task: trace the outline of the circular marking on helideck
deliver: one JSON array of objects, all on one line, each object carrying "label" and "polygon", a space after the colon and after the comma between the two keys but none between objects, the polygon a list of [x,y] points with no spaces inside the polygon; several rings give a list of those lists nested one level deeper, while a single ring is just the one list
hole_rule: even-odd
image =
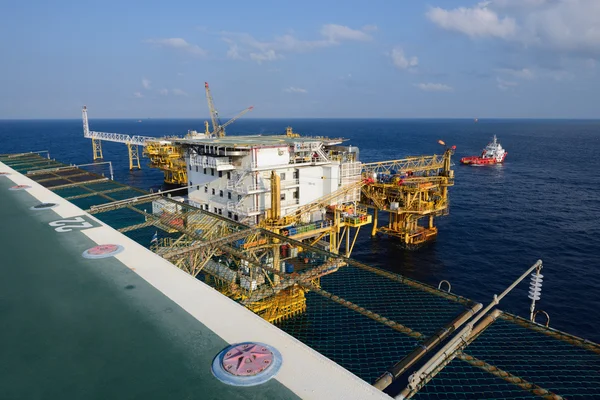
[{"label": "circular marking on helideck", "polygon": [[224,383],[236,386],[252,386],[261,384],[274,377],[279,370],[282,364],[282,356],[276,349],[263,343],[257,342],[246,342],[232,345],[226,348],[217,355],[213,361],[212,368],[213,375]]},{"label": "circular marking on helideck", "polygon": [[31,188],[31,186],[25,185],[17,185],[10,187],[9,190],[14,191],[29,189]]},{"label": "circular marking on helideck", "polygon": [[123,246],[112,244],[106,244],[102,245],[99,245],[91,248],[83,252],[82,257],[90,259],[97,259],[109,257],[116,255],[124,250]]}]

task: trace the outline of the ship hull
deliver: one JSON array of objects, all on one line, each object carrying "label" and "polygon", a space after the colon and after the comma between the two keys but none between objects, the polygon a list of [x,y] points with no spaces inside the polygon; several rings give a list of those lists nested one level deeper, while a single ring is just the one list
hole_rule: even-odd
[{"label": "ship hull", "polygon": [[485,165],[498,164],[503,163],[506,157],[505,153],[501,160],[497,160],[496,158],[484,158],[477,156],[464,157],[460,159],[460,163],[464,165]]}]

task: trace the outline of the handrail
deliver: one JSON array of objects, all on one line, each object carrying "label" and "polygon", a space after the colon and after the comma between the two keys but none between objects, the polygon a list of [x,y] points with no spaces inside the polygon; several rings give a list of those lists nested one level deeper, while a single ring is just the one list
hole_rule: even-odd
[{"label": "handrail", "polygon": [[481,311],[456,335],[418,370],[409,377],[409,382],[405,389],[395,399],[405,399],[410,395],[415,393],[421,386],[427,382],[429,377],[436,369],[441,364],[447,359],[453,356],[462,344],[469,341],[474,335],[478,333],[478,330],[473,330],[474,324],[482,318],[494,307],[516,286],[534,270],[538,268],[542,269],[542,260],[539,260],[524,273],[499,295],[495,295],[491,303]]}]

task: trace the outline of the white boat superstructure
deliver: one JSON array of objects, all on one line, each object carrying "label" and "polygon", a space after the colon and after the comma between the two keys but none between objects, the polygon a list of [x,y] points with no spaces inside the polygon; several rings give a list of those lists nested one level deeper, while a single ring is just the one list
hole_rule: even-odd
[{"label": "white boat superstructure", "polygon": [[506,156],[506,152],[504,148],[498,143],[496,135],[494,135],[492,142],[488,143],[484,150],[482,154],[482,158],[487,159],[494,159],[498,163],[502,162]]}]

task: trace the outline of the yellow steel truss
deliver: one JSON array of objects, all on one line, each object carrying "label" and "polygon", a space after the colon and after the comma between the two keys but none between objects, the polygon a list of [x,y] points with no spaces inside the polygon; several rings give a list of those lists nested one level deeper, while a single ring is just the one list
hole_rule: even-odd
[{"label": "yellow steel truss", "polygon": [[[368,184],[362,187],[361,194],[361,203],[374,209],[372,235],[379,233],[400,238],[404,246],[409,249],[416,248],[434,239],[437,234],[437,229],[434,225],[434,217],[448,214],[448,187],[453,185],[454,175],[451,169],[451,161],[452,149],[447,149],[443,155],[412,157],[402,160],[365,164],[363,166],[364,176],[369,179]],[[388,222],[387,226],[378,227],[380,210],[388,213]]]},{"label": "yellow steel truss", "polygon": [[101,140],[97,139],[92,139],[92,140],[93,160],[102,159],[103,159],[102,149],[102,145]]},{"label": "yellow steel truss", "polygon": [[154,142],[147,142],[144,148],[144,153],[150,160],[150,167],[162,170],[164,174],[164,182],[169,184],[178,185],[187,185],[187,173],[184,152],[181,146],[168,141],[158,141]]}]

